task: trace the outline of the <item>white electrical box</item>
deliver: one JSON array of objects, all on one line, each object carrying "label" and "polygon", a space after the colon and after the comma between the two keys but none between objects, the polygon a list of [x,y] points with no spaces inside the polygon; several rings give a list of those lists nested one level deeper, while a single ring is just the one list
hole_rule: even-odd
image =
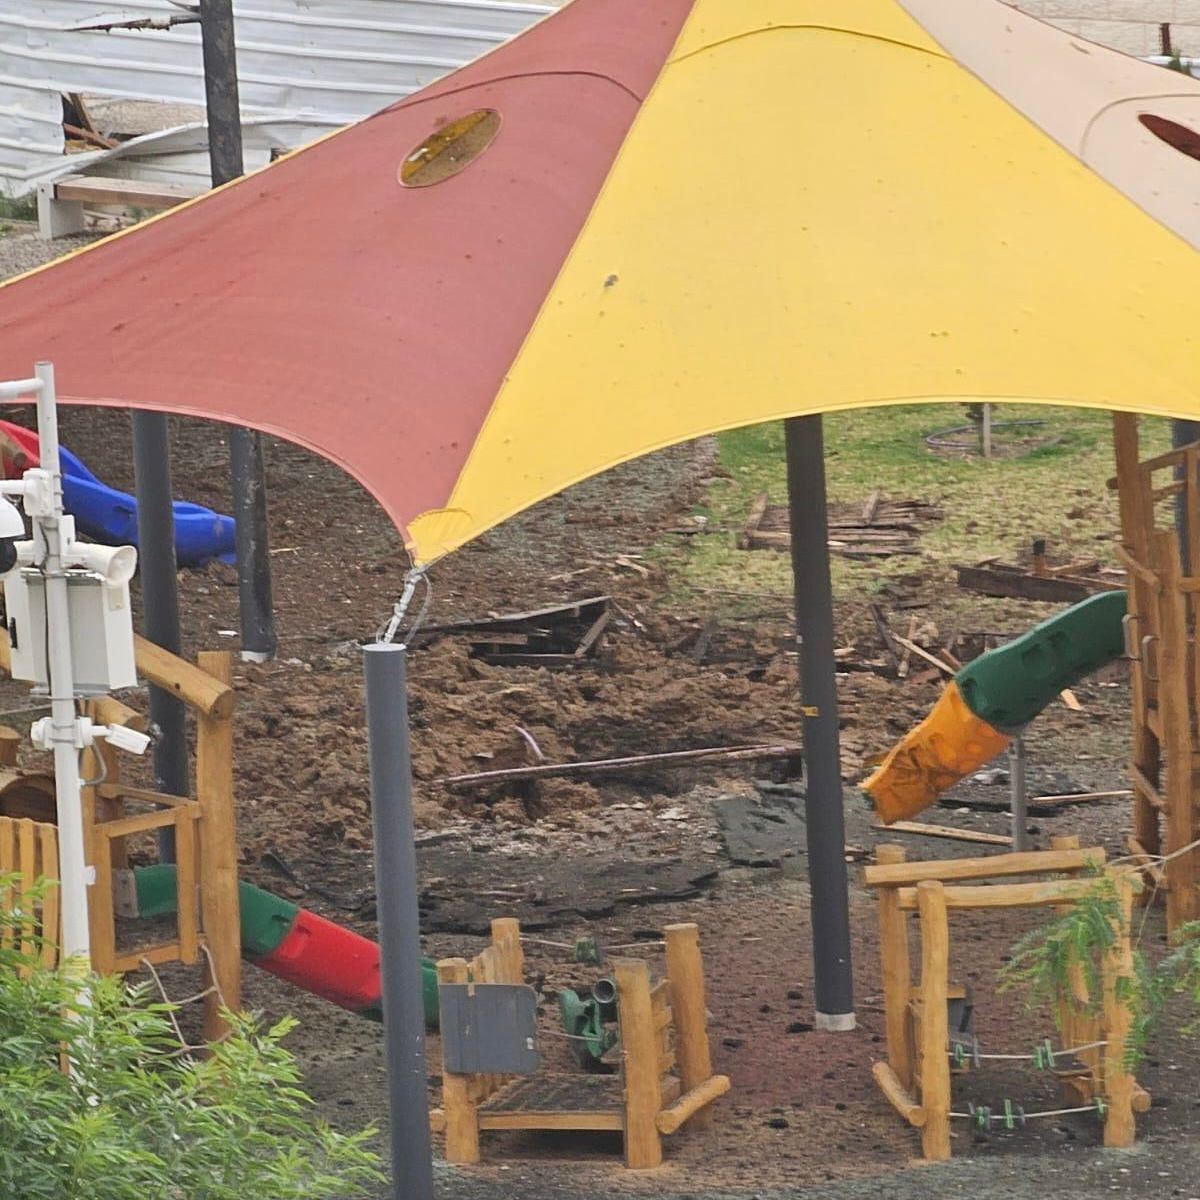
[{"label": "white electrical box", "polygon": [[[77,697],[94,696],[137,685],[132,621],[128,583],[110,584],[99,574],[82,570],[67,571],[74,690]],[[36,692],[49,692],[45,588],[45,581],[39,570],[27,568],[13,572],[5,578],[4,591],[11,651],[11,678],[32,682]]]}]

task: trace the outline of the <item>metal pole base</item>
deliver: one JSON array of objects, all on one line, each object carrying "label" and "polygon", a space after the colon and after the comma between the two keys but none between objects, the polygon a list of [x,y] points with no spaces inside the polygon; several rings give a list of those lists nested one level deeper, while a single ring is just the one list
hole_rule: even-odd
[{"label": "metal pole base", "polygon": [[816,1012],[814,1022],[815,1029],[821,1031],[844,1032],[854,1031],[857,1027],[856,1016],[853,1012],[841,1014],[829,1014]]}]

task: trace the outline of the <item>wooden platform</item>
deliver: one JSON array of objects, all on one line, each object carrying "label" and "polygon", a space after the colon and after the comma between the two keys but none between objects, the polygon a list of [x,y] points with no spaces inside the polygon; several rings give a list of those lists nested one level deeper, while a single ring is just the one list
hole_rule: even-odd
[{"label": "wooden platform", "polygon": [[622,1083],[619,1076],[568,1074],[539,1075],[515,1079],[484,1102],[479,1109],[480,1129],[624,1130]]}]

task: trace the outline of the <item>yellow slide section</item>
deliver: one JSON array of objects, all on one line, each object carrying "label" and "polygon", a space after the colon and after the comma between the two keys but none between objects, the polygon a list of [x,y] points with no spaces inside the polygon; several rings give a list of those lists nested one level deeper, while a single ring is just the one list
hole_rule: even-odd
[{"label": "yellow slide section", "polygon": [[915,815],[930,805],[945,791],[1008,747],[1011,739],[974,714],[963,699],[956,682],[951,681],[928,716],[901,740],[863,787],[871,796],[880,819],[886,824]]}]

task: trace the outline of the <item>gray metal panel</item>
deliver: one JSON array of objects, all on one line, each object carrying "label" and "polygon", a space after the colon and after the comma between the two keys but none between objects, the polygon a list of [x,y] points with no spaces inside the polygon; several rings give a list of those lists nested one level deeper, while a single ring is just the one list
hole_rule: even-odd
[{"label": "gray metal panel", "polygon": [[532,988],[524,985],[482,984],[442,984],[439,988],[440,1024],[445,1068],[454,1073],[527,1075],[536,1072],[539,1059],[536,1040],[536,996]]}]

